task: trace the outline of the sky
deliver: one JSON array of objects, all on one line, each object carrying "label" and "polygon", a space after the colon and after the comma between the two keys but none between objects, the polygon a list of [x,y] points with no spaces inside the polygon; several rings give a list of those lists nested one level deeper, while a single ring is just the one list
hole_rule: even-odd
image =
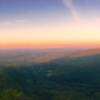
[{"label": "sky", "polygon": [[100,23],[100,0],[0,0],[0,48],[48,48],[65,47],[72,48],[76,47],[81,48],[89,48],[100,47],[100,27],[99,29]]}]

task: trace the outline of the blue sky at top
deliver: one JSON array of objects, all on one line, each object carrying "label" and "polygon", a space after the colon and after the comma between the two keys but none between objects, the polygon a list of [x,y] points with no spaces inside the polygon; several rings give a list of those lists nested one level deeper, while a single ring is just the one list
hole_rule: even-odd
[{"label": "blue sky at top", "polygon": [[[34,20],[38,19],[45,20],[45,19],[50,17],[51,19],[52,17],[56,18],[56,16],[64,18],[69,18],[67,19],[71,18],[71,14],[68,8],[63,5],[62,0],[0,0],[0,19],[3,20],[1,19],[8,20],[12,20],[18,18],[20,19],[21,18],[33,19]],[[94,15],[96,16],[100,14],[99,9],[100,11],[100,0],[73,0],[73,3],[76,9],[80,15],[82,17],[86,16],[90,16],[90,17]]]}]

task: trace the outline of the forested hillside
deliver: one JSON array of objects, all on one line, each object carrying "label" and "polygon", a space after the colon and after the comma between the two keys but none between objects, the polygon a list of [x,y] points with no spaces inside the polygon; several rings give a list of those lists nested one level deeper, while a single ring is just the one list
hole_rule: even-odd
[{"label": "forested hillside", "polygon": [[59,59],[53,60],[49,62],[43,63],[33,63],[22,65],[18,65],[14,64],[7,66],[0,65],[0,100],[100,100],[100,56],[99,54],[97,55],[98,54],[90,56],[75,57],[74,59],[66,60],[66,57]]}]

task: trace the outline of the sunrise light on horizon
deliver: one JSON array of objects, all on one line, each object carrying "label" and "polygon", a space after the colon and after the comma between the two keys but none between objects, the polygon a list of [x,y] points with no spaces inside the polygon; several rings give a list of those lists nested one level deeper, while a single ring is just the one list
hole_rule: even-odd
[{"label": "sunrise light on horizon", "polygon": [[60,47],[66,47],[71,48],[75,47],[81,48],[81,47],[85,48],[92,47],[96,47],[100,48],[100,27],[99,29],[100,23],[100,11],[99,13],[100,7],[100,0],[1,0],[0,3],[0,48],[41,48]]}]

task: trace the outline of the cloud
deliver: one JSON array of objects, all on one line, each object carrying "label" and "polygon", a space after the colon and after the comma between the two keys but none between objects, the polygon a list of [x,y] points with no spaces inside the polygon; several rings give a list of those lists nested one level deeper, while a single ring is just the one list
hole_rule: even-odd
[{"label": "cloud", "polygon": [[77,21],[81,20],[80,19],[80,18],[79,14],[74,6],[73,1],[74,0],[62,0],[62,1],[65,6],[65,7],[69,8],[70,11],[72,15],[74,20]]},{"label": "cloud", "polygon": [[10,21],[2,21],[4,22],[0,22],[0,25],[11,25],[13,23]]},{"label": "cloud", "polygon": [[25,19],[24,19],[17,19],[13,22],[20,23],[25,23],[29,21]]}]

